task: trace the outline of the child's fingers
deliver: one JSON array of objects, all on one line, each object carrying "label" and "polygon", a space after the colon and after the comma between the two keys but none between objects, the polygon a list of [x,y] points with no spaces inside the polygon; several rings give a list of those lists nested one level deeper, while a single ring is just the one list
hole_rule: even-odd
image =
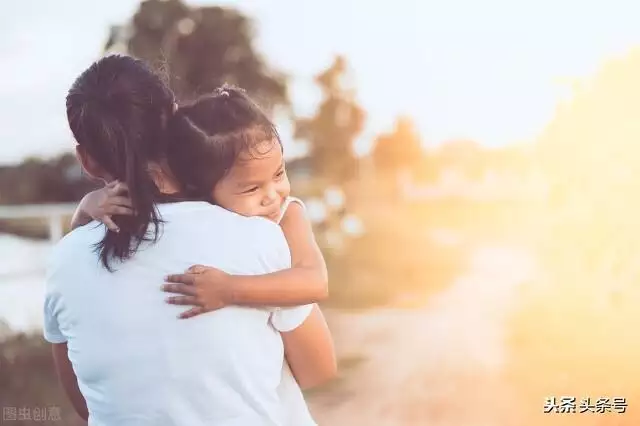
[{"label": "child's fingers", "polygon": [[108,199],[110,204],[115,205],[123,206],[131,208],[133,208],[132,202],[131,201],[129,197],[121,196],[113,196]]},{"label": "child's fingers", "polygon": [[119,227],[114,223],[110,216],[104,216],[101,220],[107,227],[110,230],[117,233],[120,231]]},{"label": "child's fingers", "polygon": [[208,268],[202,265],[194,265],[187,269],[186,273],[195,274],[199,274],[204,272],[204,271]]},{"label": "child's fingers", "polygon": [[107,189],[110,195],[116,195],[128,192],[128,186],[123,182],[118,182],[113,186]]},{"label": "child's fingers", "polygon": [[110,182],[105,185],[105,188],[112,188],[120,182],[118,180],[114,180]]},{"label": "child's fingers", "polygon": [[193,317],[201,314],[207,312],[204,308],[200,307],[194,307],[180,314],[179,317],[181,319],[185,319]]},{"label": "child's fingers", "polygon": [[132,215],[134,214],[134,210],[132,208],[124,206],[112,205],[113,206],[108,206],[106,209],[106,213],[110,215]]},{"label": "child's fingers", "polygon": [[165,283],[162,287],[163,291],[172,293],[176,293],[188,296],[197,296],[197,289],[192,285],[176,283],[177,280],[175,276],[169,276],[166,280],[174,282],[172,283]]},{"label": "child's fingers", "polygon": [[196,297],[194,296],[170,296],[166,298],[166,302],[170,304],[177,305],[185,305],[198,306],[198,302]]},{"label": "child's fingers", "polygon": [[[165,280],[170,283],[182,283],[180,284],[176,284],[176,286],[181,285],[185,285],[193,287],[195,284],[195,275],[189,274],[172,274],[165,277]],[[170,284],[165,284],[165,286],[170,286],[166,288],[172,288]]]}]

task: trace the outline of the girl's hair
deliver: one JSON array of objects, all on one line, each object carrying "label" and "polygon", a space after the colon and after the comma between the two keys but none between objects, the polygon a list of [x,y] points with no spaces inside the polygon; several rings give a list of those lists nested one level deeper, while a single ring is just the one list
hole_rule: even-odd
[{"label": "girl's hair", "polygon": [[181,188],[183,195],[191,199],[198,199],[216,202],[211,198],[213,190],[218,183],[231,169],[241,153],[259,155],[264,142],[277,142],[282,150],[282,145],[276,127],[259,106],[241,89],[231,86],[222,86],[213,93],[202,97],[190,104],[179,107],[169,121],[166,134],[167,140],[167,159],[168,165]]},{"label": "girl's hair", "polygon": [[[155,241],[158,237],[160,219],[154,205],[158,191],[148,172],[149,162],[163,160],[166,147],[163,133],[174,109],[174,95],[164,82],[141,61],[127,56],[113,55],[102,58],[81,74],[70,89],[66,99],[67,118],[72,132],[77,142],[93,160],[114,178],[127,183],[135,214],[131,216],[120,216],[116,219],[120,228],[119,234],[108,230],[96,248],[105,267],[110,270],[110,260],[114,257],[124,261],[135,252],[142,241],[151,240]],[[150,223],[154,226],[152,238],[147,233]]]}]

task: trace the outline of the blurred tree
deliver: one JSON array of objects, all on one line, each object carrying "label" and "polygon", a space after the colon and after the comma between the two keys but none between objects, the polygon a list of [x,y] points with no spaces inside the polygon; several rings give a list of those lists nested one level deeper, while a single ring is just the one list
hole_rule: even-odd
[{"label": "blurred tree", "polygon": [[48,161],[31,158],[16,166],[0,167],[0,204],[18,204],[52,202],[70,202],[78,200],[89,191],[95,188],[95,184],[83,177],[80,166],[73,154],[66,154]]},{"label": "blurred tree", "polygon": [[526,176],[532,172],[535,158],[533,146],[526,144],[514,144],[487,149],[485,153],[485,160],[487,168],[511,173],[518,176]]},{"label": "blurred tree", "polygon": [[147,61],[155,67],[168,73],[171,86],[180,99],[188,99],[213,90],[224,83],[234,84],[243,88],[269,111],[274,105],[289,105],[285,76],[269,68],[253,45],[253,30],[251,20],[234,9],[219,7],[189,7],[179,0],[144,0],[129,25],[113,26],[104,50],[127,53]]},{"label": "blurred tree", "polygon": [[438,152],[434,149],[424,150],[423,157],[415,171],[412,174],[413,178],[418,182],[429,183],[433,183],[437,182],[441,175],[445,166],[439,157]]},{"label": "blurred tree", "polygon": [[[640,50],[636,50],[607,63],[586,84],[575,85],[573,96],[558,106],[554,117],[537,140],[537,162],[551,186],[552,200],[535,211],[540,219],[539,263],[543,269],[538,282],[529,287],[529,296],[512,319],[515,363],[507,374],[513,378],[520,373],[520,388],[528,391],[527,400],[542,400],[550,388],[561,389],[568,394],[579,389],[599,389],[603,394],[640,395],[640,384],[635,379],[640,373],[640,346],[636,344],[638,332],[634,325],[640,318],[638,312],[640,264],[639,222],[640,204],[636,197],[640,190],[640,89]],[[523,411],[524,417],[533,419],[531,425],[544,423],[542,417],[529,416]],[[638,424],[637,415],[629,424]],[[593,368],[596,364],[608,367]],[[576,419],[575,424],[585,424]]]},{"label": "blurred tree", "polygon": [[583,197],[613,197],[612,189],[620,185],[640,185],[640,179],[635,172],[640,164],[640,146],[638,142],[640,135],[640,121],[637,114],[640,109],[640,81],[637,76],[640,71],[640,51],[636,50],[626,57],[610,62],[586,85],[575,84],[573,97],[559,106],[554,117],[538,141],[538,152],[540,162],[555,185],[562,187],[567,197],[579,194]]},{"label": "blurred tree", "polygon": [[417,167],[422,164],[424,157],[424,152],[421,146],[420,138],[411,119],[407,117],[399,117],[396,122],[395,129],[391,133],[381,135],[375,140],[372,155],[375,167],[377,172],[384,175],[389,174],[395,174],[400,171],[405,170],[413,171]]},{"label": "blurred tree", "polygon": [[485,171],[485,161],[486,151],[480,144],[473,140],[462,139],[448,141],[440,146],[437,151],[437,156],[445,168],[458,172],[467,179],[476,180],[481,178]]},{"label": "blurred tree", "polygon": [[[589,83],[589,87],[577,87],[571,100],[558,107],[556,114],[539,139],[537,149],[539,163],[551,184],[555,207],[574,212],[565,223],[558,223],[559,230],[569,238],[565,243],[584,248],[591,247],[595,263],[589,263],[591,268],[601,263],[608,268],[608,259],[603,250],[616,250],[616,263],[639,263],[634,259],[638,250],[629,249],[637,245],[637,234],[640,230],[636,216],[640,209],[635,197],[640,189],[640,178],[637,171],[640,166],[640,123],[638,112],[640,108],[640,51],[635,51],[625,57],[607,64]],[[573,229],[571,237],[566,234]]]},{"label": "blurred tree", "polygon": [[363,129],[365,120],[365,111],[354,101],[354,95],[344,87],[343,80],[347,71],[346,60],[338,55],[329,68],[318,75],[315,80],[322,90],[324,97],[314,117],[299,119],[296,122],[294,137],[307,140],[310,146],[310,154],[314,171],[317,175],[322,177],[332,184],[340,184],[354,177],[357,171],[357,161],[354,151],[354,141]]}]

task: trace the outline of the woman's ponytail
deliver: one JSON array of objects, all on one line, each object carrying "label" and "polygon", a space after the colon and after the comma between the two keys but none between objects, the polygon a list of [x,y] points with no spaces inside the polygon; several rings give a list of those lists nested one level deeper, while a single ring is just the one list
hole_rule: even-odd
[{"label": "woman's ponytail", "polygon": [[174,95],[160,78],[141,61],[127,56],[114,55],[105,57],[95,63],[76,80],[67,97],[67,113],[70,127],[79,145],[109,177],[126,183],[135,213],[130,216],[118,216],[114,218],[120,229],[118,233],[108,230],[96,247],[103,265],[111,271],[111,262],[114,258],[123,261],[132,256],[143,241],[154,241],[159,237],[161,219],[155,207],[159,193],[148,171],[150,164],[164,159],[165,128],[174,106]]}]

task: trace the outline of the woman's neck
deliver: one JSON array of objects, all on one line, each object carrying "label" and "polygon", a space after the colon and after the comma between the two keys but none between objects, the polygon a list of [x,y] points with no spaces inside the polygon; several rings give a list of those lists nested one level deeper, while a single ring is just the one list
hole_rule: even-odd
[{"label": "woman's neck", "polygon": [[180,187],[165,161],[160,162],[162,163],[150,163],[148,167],[148,171],[155,185],[160,193],[166,195],[172,195],[180,192]]},{"label": "woman's neck", "polygon": [[203,196],[192,193],[184,188],[178,182],[171,172],[165,160],[161,162],[149,164],[148,171],[157,189],[157,194],[156,199],[158,203],[167,203],[185,201],[201,201],[212,202],[210,195]]}]

